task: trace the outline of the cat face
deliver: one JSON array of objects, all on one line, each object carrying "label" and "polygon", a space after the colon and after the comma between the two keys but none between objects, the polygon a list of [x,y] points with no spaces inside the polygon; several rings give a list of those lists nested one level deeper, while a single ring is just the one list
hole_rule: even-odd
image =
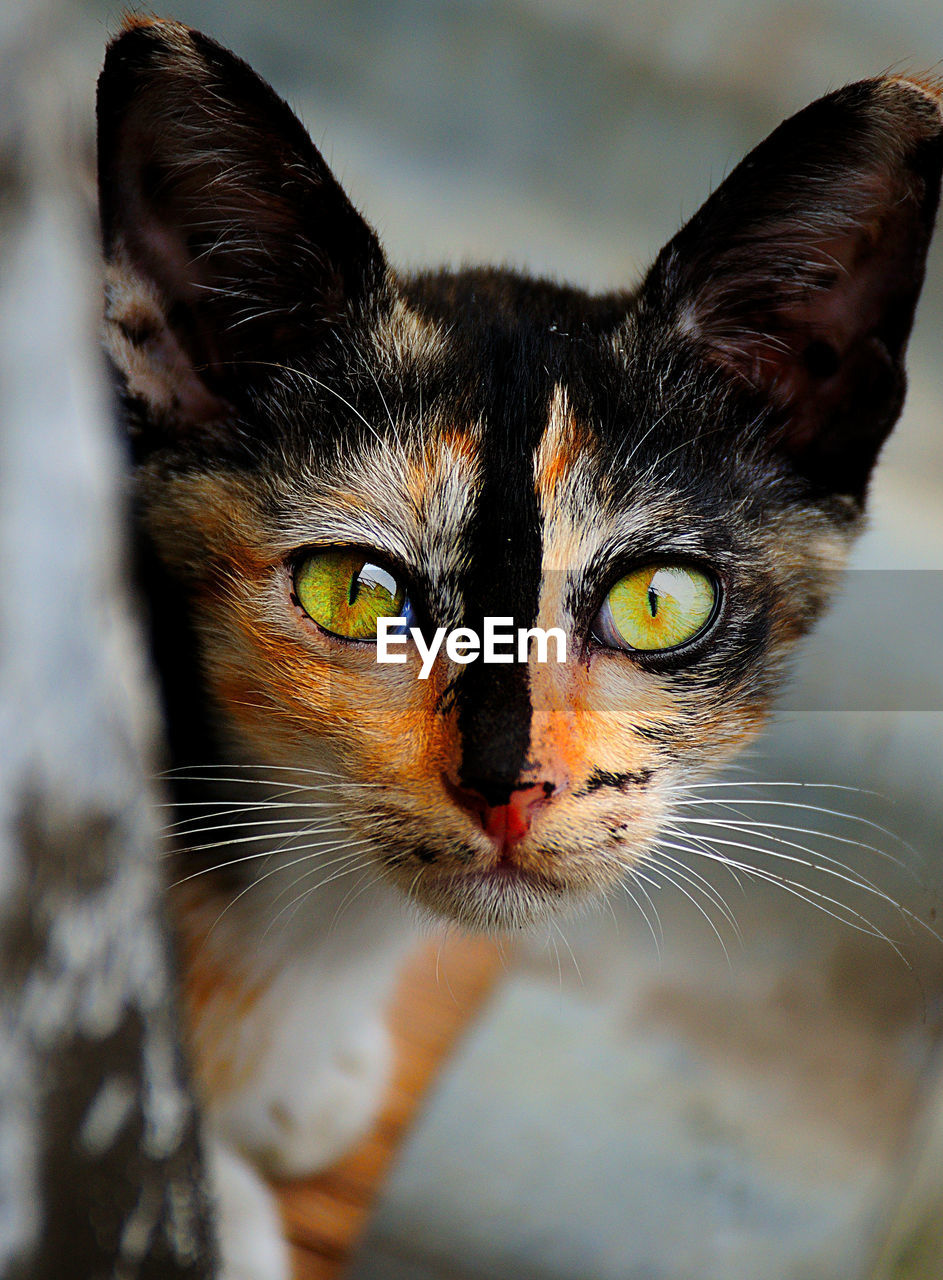
[{"label": "cat face", "polygon": [[[596,297],[501,270],[398,276],[287,107],[233,55],[175,23],[136,23],[110,47],[99,95],[102,215],[108,268],[106,334],[133,430],[138,504],[177,757],[333,770],[345,822],[390,877],[422,904],[473,927],[513,927],[618,883],[665,829],[682,788],[750,740],[764,721],[790,651],[828,601],[861,516],[869,471],[903,401],[903,360],[939,191],[941,111],[933,87],[895,80],[865,81],[813,104],[760,145],[667,247],[638,290]],[[544,661],[533,643],[524,662],[460,662],[441,652],[423,680],[420,649],[410,640],[398,665],[377,663],[375,615],[397,612],[423,636],[508,618],[515,628],[558,628],[566,637],[566,662]]]}]

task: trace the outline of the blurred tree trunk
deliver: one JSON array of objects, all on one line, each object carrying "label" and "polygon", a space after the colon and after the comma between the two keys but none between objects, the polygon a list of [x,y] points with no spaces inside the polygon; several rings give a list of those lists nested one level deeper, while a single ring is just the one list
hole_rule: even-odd
[{"label": "blurred tree trunk", "polygon": [[[149,788],[157,736],[151,678],[128,586],[128,552],[119,490],[123,462],[96,342],[99,309],[95,238],[76,154],[87,153],[87,129],[70,138],[68,96],[57,51],[67,40],[51,7],[0,0],[0,1275],[6,1278],[194,1278],[215,1274],[212,1228],[202,1177],[198,1122],[179,1041],[172,960],[161,904],[154,800]],[[92,77],[82,87],[91,102]]]}]

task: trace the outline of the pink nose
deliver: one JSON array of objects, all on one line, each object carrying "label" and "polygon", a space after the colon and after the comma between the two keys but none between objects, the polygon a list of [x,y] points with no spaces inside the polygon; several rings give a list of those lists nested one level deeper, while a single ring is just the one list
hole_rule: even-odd
[{"label": "pink nose", "polygon": [[552,783],[540,783],[511,790],[507,803],[492,805],[479,791],[465,787],[460,787],[446,781],[448,791],[457,804],[479,820],[484,831],[497,843],[504,845],[514,845],[528,833],[535,809],[552,795],[554,788]]}]

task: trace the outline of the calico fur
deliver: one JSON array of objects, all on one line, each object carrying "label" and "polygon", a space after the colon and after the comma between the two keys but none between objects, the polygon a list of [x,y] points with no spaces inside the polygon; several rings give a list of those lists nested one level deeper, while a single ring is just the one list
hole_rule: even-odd
[{"label": "calico fur", "polygon": [[[101,211],[106,264],[105,334],[132,440],[141,568],[165,693],[177,802],[174,903],[193,1038],[214,1134],[270,1173],[295,1174],[330,1161],[369,1124],[389,1060],[382,1010],[415,926],[407,902],[471,929],[513,930],[612,889],[655,848],[681,788],[740,749],[762,726],[794,648],[828,602],[862,520],[870,471],[904,399],[904,357],[940,190],[940,93],[937,84],[882,77],[845,88],[801,111],[750,154],[661,253],[639,287],[597,295],[501,269],[398,274],[289,109],[246,65],[207,38],[176,23],[137,20],[110,46],[99,89]],[[307,548],[363,546],[407,581],[417,626],[481,629],[487,615],[567,632],[568,662],[459,666],[442,656],[422,681],[415,651],[404,666],[378,666],[372,644],[330,636],[302,613],[292,569]],[[630,654],[599,642],[594,621],[615,580],[652,560],[689,563],[713,574],[720,600],[711,626],[679,652]],[[523,837],[495,839],[491,817],[525,812]]]}]

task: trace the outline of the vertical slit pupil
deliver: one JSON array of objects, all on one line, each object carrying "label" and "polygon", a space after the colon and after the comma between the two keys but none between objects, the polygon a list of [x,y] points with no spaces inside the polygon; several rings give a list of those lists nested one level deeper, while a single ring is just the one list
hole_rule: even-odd
[{"label": "vertical slit pupil", "polygon": [[658,599],[658,592],[651,586],[649,586],[647,596],[652,618],[655,618],[657,613]]}]

